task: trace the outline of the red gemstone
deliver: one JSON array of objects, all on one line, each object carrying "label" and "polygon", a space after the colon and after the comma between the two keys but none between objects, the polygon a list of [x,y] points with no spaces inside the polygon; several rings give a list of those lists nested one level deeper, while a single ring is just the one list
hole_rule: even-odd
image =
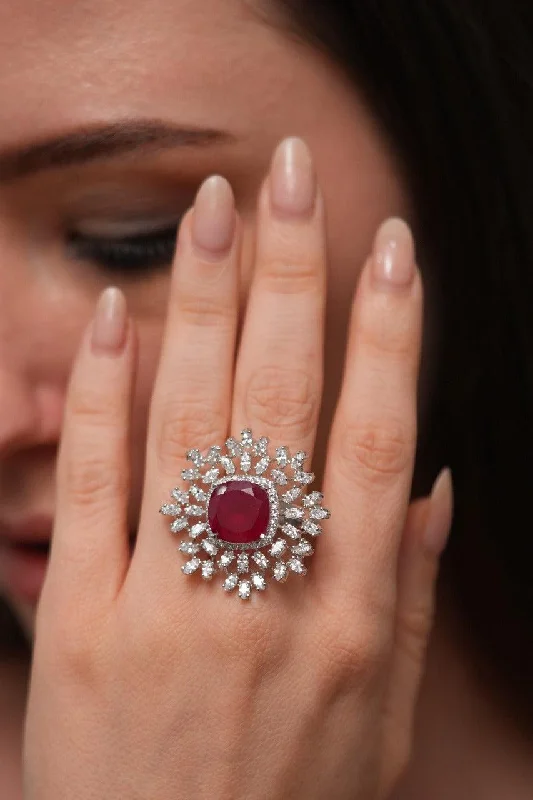
[{"label": "red gemstone", "polygon": [[212,530],[220,539],[233,543],[249,543],[257,539],[266,531],[269,520],[270,508],[268,494],[260,485],[244,480],[236,480],[223,483],[215,488],[209,501],[208,514],[209,524]]}]

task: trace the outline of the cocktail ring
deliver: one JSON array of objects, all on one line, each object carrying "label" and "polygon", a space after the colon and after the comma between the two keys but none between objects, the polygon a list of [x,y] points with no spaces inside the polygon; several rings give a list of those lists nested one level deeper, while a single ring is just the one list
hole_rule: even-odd
[{"label": "cocktail ring", "polygon": [[302,560],[314,553],[312,540],[322,533],[321,521],[329,517],[331,512],[321,506],[323,495],[317,491],[306,494],[307,488],[314,480],[314,474],[303,470],[307,454],[299,451],[293,457],[286,446],[277,447],[274,458],[268,454],[269,439],[265,437],[254,440],[250,429],[244,429],[240,441],[230,436],[225,443],[225,453],[220,446],[212,446],[204,457],[198,449],[189,450],[186,457],[193,465],[182,471],[182,479],[189,484],[188,490],[176,488],[171,491],[172,502],[162,505],[161,514],[174,518],[170,526],[172,533],[186,536],[177,547],[188,559],[181,569],[186,576],[199,572],[204,580],[211,580],[219,571],[223,576],[222,588],[229,593],[236,588],[240,599],[250,599],[253,590],[262,591],[266,589],[268,574],[280,583],[286,580],[290,572],[305,576],[307,571]]}]

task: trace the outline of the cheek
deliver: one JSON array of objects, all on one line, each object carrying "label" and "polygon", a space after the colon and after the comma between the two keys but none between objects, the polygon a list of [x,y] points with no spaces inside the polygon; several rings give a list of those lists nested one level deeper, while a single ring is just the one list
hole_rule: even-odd
[{"label": "cheek", "polygon": [[164,322],[166,307],[162,301],[160,315],[160,321],[156,319],[148,325],[137,321],[138,345],[138,363],[136,375],[131,424],[131,476],[132,490],[130,496],[130,529],[136,527],[139,515],[144,476],[145,449],[149,410],[156,374],[164,329]]}]

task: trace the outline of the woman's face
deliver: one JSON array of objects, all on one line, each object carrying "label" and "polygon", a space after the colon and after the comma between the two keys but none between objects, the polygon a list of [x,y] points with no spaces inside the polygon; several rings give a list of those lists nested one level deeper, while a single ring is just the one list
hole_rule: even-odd
[{"label": "woman's face", "polygon": [[330,261],[329,314],[324,410],[316,457],[318,472],[342,367],[344,335],[353,288],[378,224],[389,215],[409,216],[408,202],[394,159],[357,93],[335,67],[314,50],[291,39],[262,16],[252,2],[240,0],[92,0],[21,0],[0,6],[0,442],[0,587],[29,628],[47,560],[34,544],[49,540],[54,514],[54,470],[67,380],[80,337],[92,314],[97,295],[109,283],[123,288],[139,330],[140,347],[132,449],[134,485],[131,501],[131,528],[135,528],[142,482],[146,420],[165,316],[172,244],[176,226],[204,177],[221,173],[231,181],[244,223],[243,304],[252,269],[256,194],[277,142],[289,135],[303,136],[311,147],[327,206]]}]

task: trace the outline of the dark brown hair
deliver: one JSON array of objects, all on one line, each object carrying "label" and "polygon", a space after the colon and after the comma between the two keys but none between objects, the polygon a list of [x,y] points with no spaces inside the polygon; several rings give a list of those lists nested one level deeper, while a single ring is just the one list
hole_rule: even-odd
[{"label": "dark brown hair", "polygon": [[439,313],[439,340],[432,343],[431,361],[437,362],[429,418],[423,423],[415,479],[415,494],[427,493],[438,468],[448,464],[453,470],[455,494],[455,521],[443,571],[468,635],[478,655],[478,664],[515,704],[529,726],[533,726],[533,537],[530,520],[533,474],[533,4],[505,0],[275,0],[287,32],[321,49],[338,63],[362,93],[403,165],[415,212],[414,227],[430,311]]}]

